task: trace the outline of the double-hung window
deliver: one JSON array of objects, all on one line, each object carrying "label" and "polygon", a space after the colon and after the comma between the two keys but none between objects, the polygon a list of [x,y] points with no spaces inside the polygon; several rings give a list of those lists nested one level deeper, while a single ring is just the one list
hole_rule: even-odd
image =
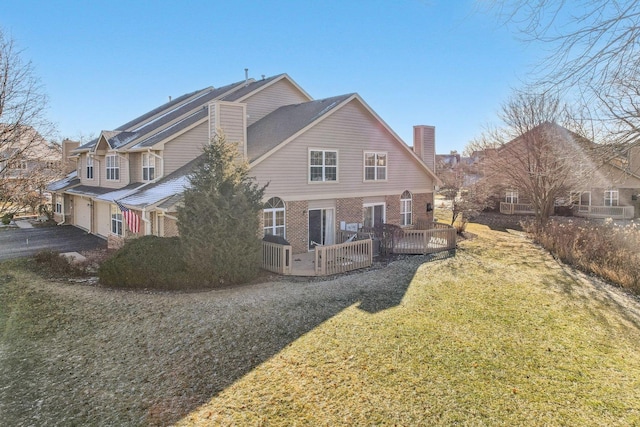
[{"label": "double-hung window", "polygon": [[617,190],[606,190],[604,193],[604,206],[618,206],[619,204],[619,191]]},{"label": "double-hung window", "polygon": [[62,202],[58,200],[56,200],[55,209],[55,213],[61,214],[62,212]]},{"label": "double-hung window", "polygon": [[94,160],[92,157],[88,156],[86,158],[86,178],[89,179],[94,179]]},{"label": "double-hung window", "polygon": [[155,156],[149,153],[142,153],[142,177],[143,181],[152,181],[155,177]]},{"label": "double-hung window", "polygon": [[117,155],[107,155],[106,158],[106,180],[119,180],[120,176],[119,175],[119,159]]},{"label": "double-hung window", "polygon": [[404,226],[408,226],[412,224],[412,194],[408,191],[404,191],[401,196],[400,203],[401,225]]},{"label": "double-hung window", "polygon": [[387,180],[387,153],[381,152],[364,152],[364,181],[370,181]]},{"label": "double-hung window", "polygon": [[119,236],[123,236],[123,217],[121,212],[117,205],[111,205],[111,233]]},{"label": "double-hung window", "polygon": [[506,203],[517,204],[518,202],[518,190],[507,190],[506,193],[505,197],[505,201]]},{"label": "double-hung window", "polygon": [[337,181],[338,154],[337,151],[321,150],[309,150],[309,181],[318,182],[333,182]]}]

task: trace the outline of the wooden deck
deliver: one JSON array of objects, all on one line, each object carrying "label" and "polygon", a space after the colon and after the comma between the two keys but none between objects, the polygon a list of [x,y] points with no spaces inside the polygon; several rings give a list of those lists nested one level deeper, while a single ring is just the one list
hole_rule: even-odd
[{"label": "wooden deck", "polygon": [[338,231],[338,241],[344,242],[333,245],[317,246],[312,252],[293,254],[291,245],[263,241],[262,268],[279,274],[301,276],[325,276],[365,268],[372,265],[374,256],[393,253],[400,254],[431,254],[455,252],[456,244],[456,230],[447,224],[431,223],[428,229],[402,229],[394,225],[381,238],[369,232],[354,232]]}]

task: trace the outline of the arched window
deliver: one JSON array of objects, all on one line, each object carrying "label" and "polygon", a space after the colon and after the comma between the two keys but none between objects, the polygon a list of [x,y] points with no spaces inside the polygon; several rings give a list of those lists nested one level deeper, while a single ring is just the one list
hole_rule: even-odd
[{"label": "arched window", "polygon": [[277,197],[273,197],[266,202],[263,210],[264,228],[264,235],[277,235],[285,238],[285,205],[282,199]]},{"label": "arched window", "polygon": [[401,226],[408,226],[412,224],[412,194],[408,191],[404,191],[401,196],[401,201],[400,199],[401,204],[400,208],[401,218]]}]

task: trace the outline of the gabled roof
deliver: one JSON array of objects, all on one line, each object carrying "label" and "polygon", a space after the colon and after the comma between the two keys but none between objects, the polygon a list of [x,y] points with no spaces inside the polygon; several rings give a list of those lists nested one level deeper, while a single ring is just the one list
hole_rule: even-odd
[{"label": "gabled roof", "polygon": [[181,119],[173,124],[162,130],[145,138],[128,148],[132,150],[143,148],[151,147],[161,141],[187,128],[208,116],[209,110],[207,106],[204,106],[191,114]]},{"label": "gabled roof", "polygon": [[181,194],[185,189],[189,187],[189,175],[202,158],[202,154],[170,174],[154,183],[145,186],[134,193],[123,197],[118,201],[129,207],[133,207],[140,208],[156,204],[177,194]]},{"label": "gabled roof", "polygon": [[399,147],[418,163],[438,184],[442,182],[436,175],[424,162],[360,97],[357,93],[353,93],[334,97],[281,107],[247,128],[247,154],[250,165],[254,166],[277,150],[285,146],[296,137],[311,128],[330,115],[335,113],[354,99],[376,120],[387,130]]},{"label": "gabled roof", "polygon": [[[92,196],[97,200],[112,202],[121,198],[135,190],[140,187],[146,185],[143,183],[137,182],[139,183],[132,183],[124,187],[117,189],[113,189],[109,188],[107,189],[96,187],[100,189],[100,193]],[[82,195],[87,195],[88,192],[84,192],[86,193]],[[96,188],[95,186],[91,188]]]},{"label": "gabled roof", "polygon": [[250,162],[254,161],[318,119],[355,94],[347,94],[339,96],[292,105],[284,106],[279,108],[247,128],[247,154]]},{"label": "gabled roof", "polygon": [[289,77],[285,72],[281,74],[259,80],[251,80],[239,89],[232,92],[222,98],[223,101],[241,101],[250,94],[257,92],[281,80],[286,80],[294,86],[310,100],[314,99],[308,94]]},{"label": "gabled roof", "polygon": [[[76,195],[88,197],[92,198],[97,197],[115,190],[113,188],[97,187],[84,185],[80,185],[67,190],[66,193]],[[137,183],[132,185],[126,186],[133,188],[141,184]]]},{"label": "gabled roof", "polygon": [[[174,120],[180,122],[191,116],[196,112],[198,112],[211,101],[222,97],[244,85],[245,81],[233,83],[219,88],[210,87],[199,91],[188,93],[149,112],[119,127],[114,131],[102,131],[101,135],[105,137],[111,149],[120,149],[132,144],[137,146],[141,138],[149,139],[159,132],[164,132],[164,138],[169,135],[164,129],[167,125],[177,132],[180,128],[175,126]],[[74,152],[81,152],[91,150],[97,145],[99,137],[77,148]]]}]

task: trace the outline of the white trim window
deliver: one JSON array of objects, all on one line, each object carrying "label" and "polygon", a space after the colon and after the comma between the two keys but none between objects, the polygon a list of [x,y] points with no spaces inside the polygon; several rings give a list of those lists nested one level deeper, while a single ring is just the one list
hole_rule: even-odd
[{"label": "white trim window", "polygon": [[407,190],[402,193],[400,200],[400,216],[401,216],[400,220],[401,226],[408,226],[412,225],[412,194]]},{"label": "white trim window", "polygon": [[604,206],[618,206],[619,204],[619,190],[615,190],[611,189],[612,190],[605,190],[604,195]]},{"label": "white trim window", "polygon": [[119,159],[117,155],[112,154],[106,156],[106,180],[120,180],[120,174]]},{"label": "white trim window", "polygon": [[507,190],[505,196],[505,201],[506,203],[517,204],[518,202],[519,195],[518,194],[518,190]]},{"label": "white trim window", "polygon": [[92,180],[94,179],[94,160],[91,156],[87,156],[86,161],[86,178]]},{"label": "white trim window", "polygon": [[55,213],[60,214],[62,214],[63,208],[62,203],[60,200],[56,200],[55,209]]},{"label": "white trim window", "polygon": [[364,181],[387,181],[387,152],[364,152]]},{"label": "white trim window", "polygon": [[338,167],[338,152],[329,150],[309,150],[309,182],[336,182],[338,177],[337,171]]},{"label": "white trim window", "polygon": [[155,179],[155,156],[149,153],[142,153],[142,181],[151,181]]},{"label": "white trim window", "polygon": [[277,197],[273,197],[266,202],[263,211],[263,217],[264,223],[263,227],[264,235],[276,235],[284,238],[286,229],[285,224],[285,205],[282,199]]},{"label": "white trim window", "polygon": [[123,234],[123,218],[121,210],[119,209],[117,205],[111,205],[111,233],[115,235],[122,236]]}]

